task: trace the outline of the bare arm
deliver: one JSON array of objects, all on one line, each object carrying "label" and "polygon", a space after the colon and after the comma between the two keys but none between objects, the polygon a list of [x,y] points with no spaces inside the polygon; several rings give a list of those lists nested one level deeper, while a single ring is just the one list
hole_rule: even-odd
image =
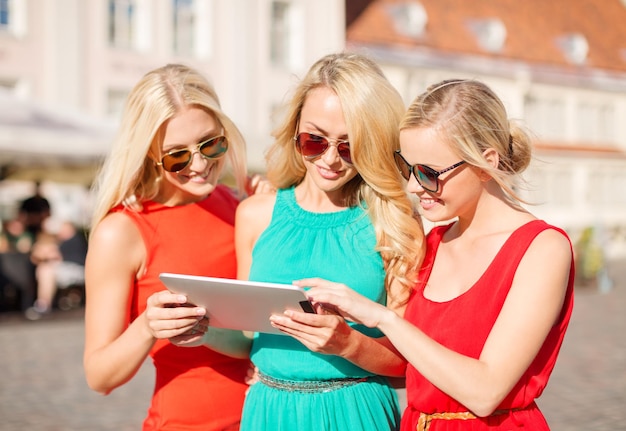
[{"label": "bare arm", "polygon": [[106,217],[96,228],[91,238],[86,263],[86,295],[84,367],[88,384],[94,390],[106,394],[131,379],[143,363],[155,341],[142,315],[129,325],[127,319],[130,290],[137,273],[142,267],[145,256],[142,239],[130,220],[122,214],[113,214]]},{"label": "bare arm", "polygon": [[132,322],[128,322],[130,292],[137,276],[144,271],[145,251],[143,240],[131,220],[123,214],[116,213],[108,216],[96,227],[90,241],[86,264],[86,293],[84,366],[88,385],[96,391],[106,394],[131,379],[145,360],[157,339],[184,337],[189,341],[202,336],[201,331],[192,337],[180,335],[200,325],[206,311],[199,307],[169,307],[173,304],[186,304],[185,296],[173,294],[165,290],[155,293],[148,298],[145,311]]},{"label": "bare arm", "polygon": [[311,314],[287,310],[283,315],[275,315],[271,317],[272,325],[298,340],[312,351],[320,353],[337,355],[372,373],[389,376],[404,376],[406,365],[406,361],[386,337],[372,338],[350,327],[342,316],[334,314],[326,314],[322,307],[316,307],[318,314]]},{"label": "bare arm", "polygon": [[[309,314],[287,310],[283,316],[272,316],[271,321],[274,326],[300,341],[310,350],[321,353],[337,355],[372,373],[397,377],[404,376],[406,367],[406,361],[386,336],[378,338],[372,338],[350,327],[342,316],[335,313],[331,313],[318,303],[315,308],[319,314]],[[387,308],[392,312],[402,317],[405,307],[404,303],[396,300]],[[397,300],[401,288],[399,283],[394,282],[390,290]]]},{"label": "bare arm", "polygon": [[315,286],[309,293],[315,301],[332,304],[341,314],[372,327],[379,327],[413,366],[437,387],[466,406],[477,415],[484,416],[491,414],[519,380],[537,354],[561,310],[566,290],[571,262],[571,253],[567,239],[557,231],[549,230],[540,234],[533,242],[519,265],[512,287],[501,312],[489,336],[479,359],[470,358],[448,349],[428,337],[417,328],[391,311],[362,297],[355,296],[343,286],[319,280],[305,280],[301,283]]}]

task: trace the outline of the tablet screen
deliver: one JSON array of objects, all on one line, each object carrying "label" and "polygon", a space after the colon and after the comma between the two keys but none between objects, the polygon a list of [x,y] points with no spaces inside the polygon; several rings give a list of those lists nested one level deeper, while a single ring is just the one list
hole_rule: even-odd
[{"label": "tablet screen", "polygon": [[269,317],[273,314],[281,314],[288,309],[313,313],[314,311],[306,296],[303,288],[292,285],[238,280],[167,273],[160,273],[160,279],[171,292],[185,294],[188,298],[189,302],[206,308],[209,319],[209,325],[215,327],[256,332],[264,332],[285,335],[280,331],[270,325]]}]

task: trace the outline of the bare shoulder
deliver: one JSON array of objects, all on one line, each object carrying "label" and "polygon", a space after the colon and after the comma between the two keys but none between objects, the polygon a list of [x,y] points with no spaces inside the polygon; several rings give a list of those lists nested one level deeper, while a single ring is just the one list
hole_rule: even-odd
[{"label": "bare shoulder", "polygon": [[539,233],[530,246],[528,252],[538,256],[550,259],[562,259],[569,260],[571,256],[571,244],[569,238],[561,232],[551,228]]},{"label": "bare shoulder", "polygon": [[270,224],[276,197],[276,193],[259,193],[251,196],[243,200],[237,208],[235,223],[235,246],[237,255],[238,267],[238,278],[243,279],[247,279],[249,275],[249,271],[251,264],[251,258],[252,250],[257,240],[262,233]]},{"label": "bare shoulder", "polygon": [[530,283],[526,284],[542,289],[547,290],[547,286],[553,286],[556,292],[564,291],[570,271],[572,263],[573,255],[570,242],[567,236],[560,232],[554,229],[546,229],[537,235],[528,248],[520,263],[519,267],[518,276]]},{"label": "bare shoulder", "polygon": [[260,219],[269,223],[276,200],[276,193],[258,193],[244,199],[237,208],[236,223],[240,221],[245,222],[252,222]]},{"label": "bare shoulder", "polygon": [[90,238],[87,259],[87,264],[90,268],[106,272],[110,268],[118,268],[120,271],[124,269],[130,272],[137,271],[145,264],[146,250],[143,238],[131,218],[122,213],[110,213],[94,228]]},{"label": "bare shoulder", "polygon": [[276,194],[272,193],[263,193],[253,195],[243,200],[239,205],[236,212],[235,229],[236,245],[240,248],[249,247],[251,249],[256,240],[269,225],[271,221],[274,205],[276,201]]},{"label": "bare shoulder", "polygon": [[134,244],[142,238],[137,228],[130,218],[122,213],[111,213],[104,218],[94,229],[90,239],[90,243],[100,246],[117,248],[118,247],[124,247],[130,244]]}]

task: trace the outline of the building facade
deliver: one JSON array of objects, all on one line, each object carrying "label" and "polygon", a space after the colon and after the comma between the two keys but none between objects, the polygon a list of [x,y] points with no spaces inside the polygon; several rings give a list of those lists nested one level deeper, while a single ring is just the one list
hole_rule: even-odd
[{"label": "building facade", "polygon": [[[624,0],[508,0],[472,2],[461,0],[0,0],[0,85],[20,98],[37,101],[60,111],[76,111],[99,120],[116,123],[128,91],[146,71],[170,62],[184,62],[204,72],[214,82],[224,109],[240,127],[248,142],[249,164],[252,171],[263,171],[263,155],[289,91],[317,57],[346,48],[367,53],[377,60],[408,103],[431,83],[450,77],[473,78],[486,82],[503,98],[511,117],[523,121],[536,135],[536,157],[520,189],[535,214],[567,229],[575,237],[590,226],[601,231],[612,253],[624,252],[626,241],[626,121],[626,5]],[[0,183],[0,205],[8,205],[27,192],[25,188],[6,188],[6,180]],[[75,189],[61,193],[60,202],[68,208],[86,200]],[[59,187],[44,184],[53,196]]]},{"label": "building facade", "polygon": [[408,103],[430,84],[449,78],[468,78],[480,80],[490,85],[503,100],[510,116],[526,125],[535,136],[535,157],[519,189],[534,214],[567,229],[575,240],[588,228],[596,230],[596,240],[602,242],[608,254],[626,254],[626,102],[626,2],[621,0],[508,0],[473,2],[461,0],[355,0],[347,2],[347,45],[349,49],[365,52],[377,59]]},{"label": "building facade", "polygon": [[[78,112],[109,122],[118,122],[126,95],[144,73],[167,63],[178,62],[198,68],[214,83],[224,110],[241,129],[248,143],[248,160],[251,171],[263,171],[263,153],[271,141],[271,132],[279,118],[281,105],[290,91],[314,61],[325,54],[342,50],[345,44],[344,0],[0,0],[0,85],[21,99],[36,101],[56,110]],[[11,185],[10,191],[5,181],[0,183],[0,201],[11,202],[27,192],[31,185]],[[72,188],[71,192],[63,193],[65,201],[72,200],[68,196],[76,193],[76,185],[43,184],[43,189],[55,195],[59,187]],[[40,160],[45,166],[48,160]]]}]

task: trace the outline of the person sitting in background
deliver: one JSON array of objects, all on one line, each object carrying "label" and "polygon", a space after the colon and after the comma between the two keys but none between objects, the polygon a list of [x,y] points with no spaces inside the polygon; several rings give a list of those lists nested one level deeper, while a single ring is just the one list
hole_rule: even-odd
[{"label": "person sitting in background", "polygon": [[44,230],[43,227],[45,220],[49,218],[51,214],[51,207],[49,202],[41,193],[41,183],[36,181],[34,195],[23,200],[20,204],[18,217],[20,217],[24,222],[27,230],[36,240],[38,235]]},{"label": "person sitting in background", "polygon": [[63,289],[75,285],[83,285],[85,280],[85,260],[87,252],[87,242],[85,236],[70,222],[63,222],[56,236],[46,233],[40,233],[39,238],[34,245],[31,254],[31,260],[36,266],[35,272],[37,283],[37,296],[33,306],[26,310],[25,316],[30,320],[36,320],[51,311],[54,305],[54,300],[58,289]]},{"label": "person sitting in background", "polygon": [[26,228],[23,218],[18,216],[19,217],[9,220],[3,221],[0,233],[0,253],[16,252],[21,253],[29,253],[35,240]]},{"label": "person sitting in background", "polygon": [[24,311],[33,304],[36,294],[35,268],[30,259],[30,253],[35,241],[33,234],[26,229],[25,213],[19,212],[13,219],[3,221],[0,233],[0,310],[17,310]]}]

